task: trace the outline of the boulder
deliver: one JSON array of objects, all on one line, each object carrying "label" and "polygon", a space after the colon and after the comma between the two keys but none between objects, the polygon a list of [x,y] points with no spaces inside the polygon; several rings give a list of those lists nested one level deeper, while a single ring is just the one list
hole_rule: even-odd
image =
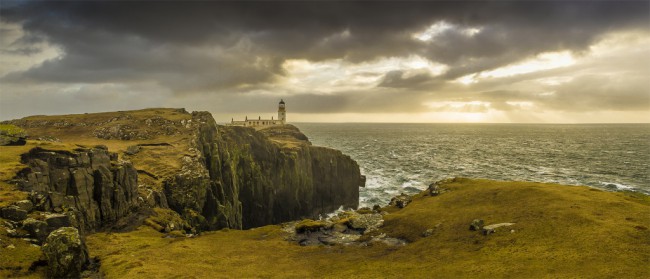
[{"label": "boulder", "polygon": [[48,225],[45,221],[36,220],[32,218],[29,218],[24,221],[23,222],[23,229],[29,233],[33,238],[37,239],[39,243],[43,243],[46,239],[48,235]]},{"label": "boulder", "polygon": [[63,227],[52,232],[47,238],[44,246],[41,246],[48,263],[48,276],[51,278],[79,278],[83,269],[89,262],[88,251],[77,229],[72,227]]},{"label": "boulder", "polygon": [[13,205],[3,208],[2,208],[1,212],[3,218],[15,221],[19,221],[23,220],[27,218],[27,211],[23,210],[17,206]]},{"label": "boulder", "polygon": [[140,152],[141,147],[136,145],[132,145],[134,146],[128,146],[125,152],[127,155],[134,155]]},{"label": "boulder", "polygon": [[428,192],[430,196],[436,196],[440,194],[440,190],[438,184],[439,183],[433,183],[428,186]]},{"label": "boulder", "polygon": [[392,198],[389,204],[395,206],[399,208],[403,208],[407,206],[411,201],[412,200],[411,197],[406,194],[403,193],[400,195]]},{"label": "boulder", "polygon": [[480,231],[482,228],[484,224],[484,221],[481,219],[475,219],[470,223],[469,228],[470,230],[475,231]]},{"label": "boulder", "polygon": [[33,210],[34,206],[32,202],[28,200],[23,200],[16,202],[14,205],[25,211],[29,213],[30,212]]},{"label": "boulder", "polygon": [[384,221],[381,214],[360,214],[358,215],[354,215],[350,217],[348,224],[349,227],[355,230],[359,231],[363,233],[367,233],[375,230],[382,226]]}]

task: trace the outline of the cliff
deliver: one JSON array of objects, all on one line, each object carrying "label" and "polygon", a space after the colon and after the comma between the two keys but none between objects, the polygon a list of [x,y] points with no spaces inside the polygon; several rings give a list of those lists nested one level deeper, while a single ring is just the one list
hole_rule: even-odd
[{"label": "cliff", "polygon": [[203,229],[234,228],[248,228],[302,218],[313,217],[333,211],[340,207],[354,208],[358,207],[358,188],[361,182],[359,168],[355,161],[337,150],[312,146],[304,135],[292,125],[270,127],[258,132],[252,128],[216,125],[210,114],[196,111],[192,116],[192,123],[196,123],[197,127],[190,149],[194,154],[183,157],[181,171],[163,182],[165,194],[170,207],[184,216],[190,223]]},{"label": "cliff", "polygon": [[150,109],[137,111],[59,116],[34,116],[8,122],[24,129],[30,136],[29,144],[19,148],[33,148],[20,159],[23,167],[12,183],[18,183],[18,190],[34,193],[30,197],[40,210],[61,212],[68,208],[76,212],[83,227],[93,230],[103,228],[143,206],[169,208],[181,215],[188,225],[187,230],[212,230],[222,228],[247,228],[302,218],[313,217],[333,211],[341,206],[355,208],[358,204],[358,188],[362,182],[358,166],[351,158],[336,150],[313,146],[298,129],[290,125],[271,127],[261,131],[250,128],[219,126],[208,112],[187,113],[184,109]]}]

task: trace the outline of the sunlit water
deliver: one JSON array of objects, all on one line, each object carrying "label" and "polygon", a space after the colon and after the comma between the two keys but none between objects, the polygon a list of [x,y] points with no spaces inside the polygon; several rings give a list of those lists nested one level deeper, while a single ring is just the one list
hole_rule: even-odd
[{"label": "sunlit water", "polygon": [[375,204],[386,204],[391,197],[403,192],[414,193],[426,188],[431,182],[454,176],[508,180],[550,182],[573,185],[585,185],[612,190],[631,190],[650,194],[650,124],[603,124],[575,125],[511,124],[350,124],[297,123],[298,128],[316,145],[331,147],[349,155],[359,163],[362,173],[367,176],[366,187],[360,190],[360,206],[371,206]]}]

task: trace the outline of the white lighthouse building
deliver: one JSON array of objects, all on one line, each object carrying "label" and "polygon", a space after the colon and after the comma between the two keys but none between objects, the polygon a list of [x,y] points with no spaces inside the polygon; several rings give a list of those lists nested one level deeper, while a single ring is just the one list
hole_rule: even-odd
[{"label": "white lighthouse building", "polygon": [[230,125],[235,126],[256,127],[269,126],[278,125],[282,125],[286,124],[286,112],[285,103],[282,98],[279,103],[278,110],[278,116],[275,120],[273,116],[271,119],[262,119],[261,116],[258,116],[258,119],[250,119],[246,116],[245,120],[241,121],[235,121],[232,118]]}]

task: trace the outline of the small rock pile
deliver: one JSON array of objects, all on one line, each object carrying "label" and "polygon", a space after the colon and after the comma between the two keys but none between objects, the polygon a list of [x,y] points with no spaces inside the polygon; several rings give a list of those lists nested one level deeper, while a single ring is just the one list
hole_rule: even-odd
[{"label": "small rock pile", "polygon": [[63,213],[54,213],[33,211],[34,207],[31,201],[27,200],[23,200],[1,209],[2,218],[6,219],[2,225],[7,232],[7,236],[24,239],[35,245],[41,245],[50,233],[62,227],[79,226],[75,214],[71,211]]},{"label": "small rock pile", "polygon": [[390,245],[404,245],[406,242],[402,240],[388,237],[384,234],[377,234],[378,229],[382,226],[384,221],[382,214],[374,211],[367,212],[360,210],[363,214],[353,211],[342,212],[337,215],[324,220],[315,220],[307,219],[299,222],[289,223],[284,229],[292,235],[287,239],[296,242],[301,246],[320,245],[350,245],[354,244],[363,245],[368,245],[368,243],[381,242]]}]

